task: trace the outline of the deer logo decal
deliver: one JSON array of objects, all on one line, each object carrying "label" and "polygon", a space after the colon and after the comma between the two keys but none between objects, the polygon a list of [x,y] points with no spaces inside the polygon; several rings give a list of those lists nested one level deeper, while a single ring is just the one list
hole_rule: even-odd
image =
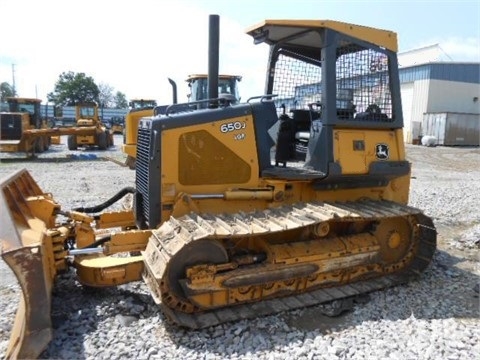
[{"label": "deer logo decal", "polygon": [[387,144],[379,143],[381,144],[376,144],[375,150],[376,158],[380,160],[385,160],[389,159],[389,147]]}]

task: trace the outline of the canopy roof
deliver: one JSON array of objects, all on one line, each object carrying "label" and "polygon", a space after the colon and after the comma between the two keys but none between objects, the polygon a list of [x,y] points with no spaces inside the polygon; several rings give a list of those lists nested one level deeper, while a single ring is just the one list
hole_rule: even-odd
[{"label": "canopy roof", "polygon": [[397,36],[395,32],[342,22],[329,20],[266,20],[247,29],[246,33],[252,36],[256,43],[264,42],[270,45],[281,42],[288,46],[294,47],[323,48],[322,40],[318,32],[319,30],[330,29],[377,45],[393,51],[397,53],[398,48],[397,41]]}]

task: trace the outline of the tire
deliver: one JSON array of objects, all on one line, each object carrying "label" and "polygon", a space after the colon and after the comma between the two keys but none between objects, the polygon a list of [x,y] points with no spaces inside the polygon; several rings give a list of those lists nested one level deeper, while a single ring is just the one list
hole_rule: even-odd
[{"label": "tire", "polygon": [[109,148],[114,146],[114,138],[112,133],[110,133],[107,129],[106,133],[108,141],[108,146]]},{"label": "tire", "polygon": [[127,155],[126,164],[130,170],[135,170],[136,164],[136,159],[133,157],[129,155]]},{"label": "tire", "polygon": [[51,138],[49,136],[45,136],[47,137],[44,137],[44,151],[50,150],[49,149],[49,148],[51,144]]},{"label": "tire", "polygon": [[44,147],[44,141],[43,137],[38,137],[35,141],[35,146],[34,144],[35,149],[35,153],[41,153],[43,152],[45,148]]},{"label": "tire", "polygon": [[77,150],[77,146],[76,135],[69,135],[67,141],[68,145],[68,149],[71,150]]},{"label": "tire", "polygon": [[97,143],[100,150],[106,150],[107,148],[108,143],[107,134],[104,132],[97,134]]}]

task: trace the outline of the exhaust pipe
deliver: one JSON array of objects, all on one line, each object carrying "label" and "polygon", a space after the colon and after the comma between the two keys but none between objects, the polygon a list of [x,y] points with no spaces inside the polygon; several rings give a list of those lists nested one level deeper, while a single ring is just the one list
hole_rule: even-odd
[{"label": "exhaust pipe", "polygon": [[[218,99],[218,88],[219,66],[219,15],[209,15],[209,39],[208,62],[208,99]],[[218,107],[217,101],[210,103],[210,107],[214,108]]]},{"label": "exhaust pipe", "polygon": [[172,87],[172,94],[173,98],[172,101],[173,104],[177,104],[178,100],[177,99],[177,85],[175,81],[173,79],[169,78],[168,79],[168,80]]}]

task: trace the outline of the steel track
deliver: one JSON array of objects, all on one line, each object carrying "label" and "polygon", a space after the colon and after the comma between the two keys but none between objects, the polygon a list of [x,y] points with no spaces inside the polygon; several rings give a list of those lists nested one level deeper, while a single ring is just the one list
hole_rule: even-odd
[{"label": "steel track", "polygon": [[[169,320],[180,326],[195,329],[205,328],[227,322],[275,314],[285,311],[307,307],[359,295],[405,283],[417,278],[428,266],[436,250],[436,232],[432,221],[418,209],[387,201],[367,201],[332,203],[304,203],[251,213],[241,213],[225,215],[189,215],[176,219],[172,218],[155,231],[144,254],[146,264],[144,278],[152,290],[152,294]],[[209,238],[241,237],[248,234],[253,235],[268,232],[276,232],[310,225],[331,220],[338,221],[381,220],[386,218],[414,216],[418,229],[413,232],[418,237],[412,241],[418,242],[417,250],[407,266],[395,273],[391,273],[377,278],[359,281],[344,285],[319,289],[287,296],[268,299],[201,312],[185,313],[161,301],[162,296],[169,295],[159,285],[166,269],[167,262],[184,246],[192,241]]]}]

